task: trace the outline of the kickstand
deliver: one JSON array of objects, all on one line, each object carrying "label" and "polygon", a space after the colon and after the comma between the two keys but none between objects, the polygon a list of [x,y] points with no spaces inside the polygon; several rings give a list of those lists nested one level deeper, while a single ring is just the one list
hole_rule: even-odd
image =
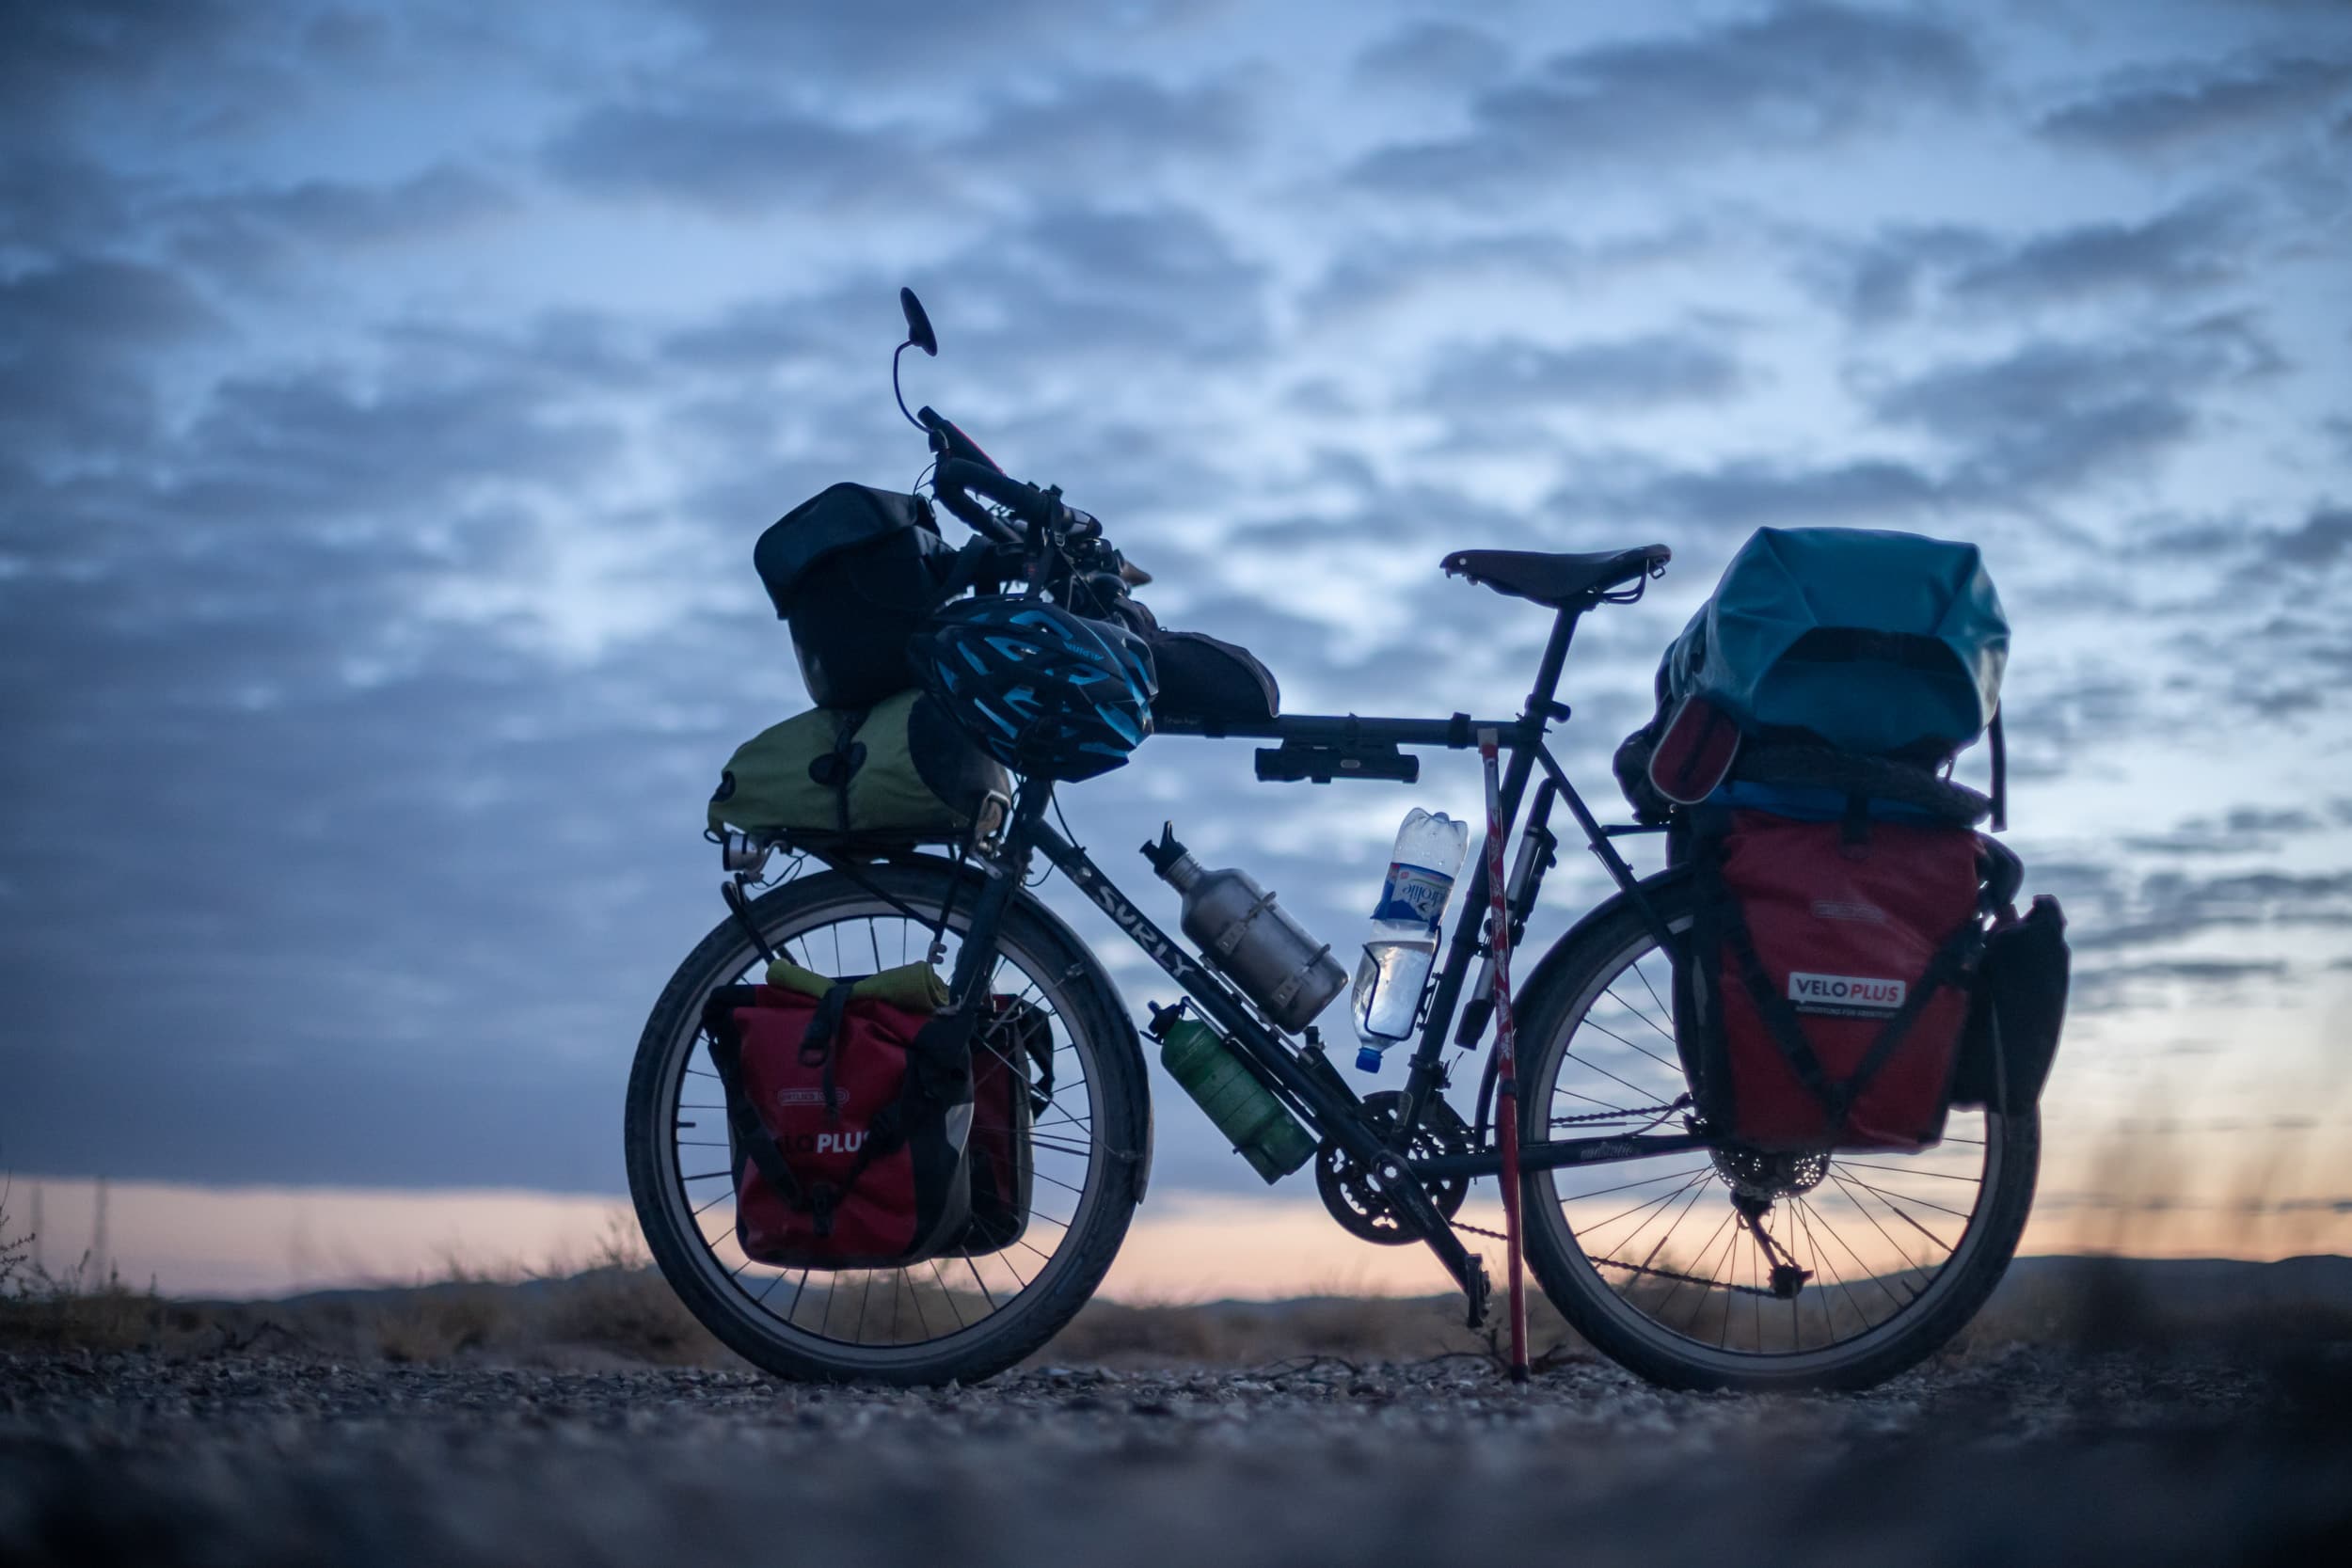
[{"label": "kickstand", "polygon": [[1490,900],[1488,941],[1494,1038],[1492,1050],[1498,1085],[1497,1126],[1501,1158],[1500,1182],[1505,1213],[1507,1296],[1511,1381],[1523,1386],[1530,1378],[1524,1280],[1515,1022],[1512,1006],[1510,972],[1511,942],[1509,901],[1502,846],[1505,830],[1499,799],[1499,734],[1491,727],[1479,732],[1486,809],[1486,859]]}]

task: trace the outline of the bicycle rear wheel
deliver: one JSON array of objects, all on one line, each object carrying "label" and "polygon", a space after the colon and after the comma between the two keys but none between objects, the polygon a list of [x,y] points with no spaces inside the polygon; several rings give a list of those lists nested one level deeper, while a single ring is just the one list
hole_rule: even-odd
[{"label": "bicycle rear wheel", "polygon": [[[1703,1389],[1858,1388],[1883,1381],[1931,1354],[1967,1323],[2006,1270],[2031,1206],[2040,1153],[2037,1116],[1954,1110],[1940,1144],[1922,1151],[1772,1155],[1725,1148],[1529,1174],[1522,1182],[1529,1263],[1555,1307],[1597,1349],[1642,1376],[1670,1386]],[[1638,911],[1622,897],[1580,931],[1532,988],[1521,1044],[1522,1138],[1635,1132],[1676,1122],[1662,1108],[1687,1088],[1673,1037],[1669,960]],[[1656,910],[1677,935],[1691,927],[1692,895],[1688,879],[1666,876],[1644,885]],[[1806,1271],[1794,1295],[1773,1291],[1775,1264]]]},{"label": "bicycle rear wheel", "polygon": [[[1051,1024],[1054,1070],[1050,1097],[1033,1121],[1034,1183],[1030,1220],[1024,1235],[988,1252],[959,1252],[903,1268],[828,1272],[772,1268],[747,1258],[739,1242],[723,1099],[700,1024],[704,1002],[717,987],[755,980],[765,962],[736,921],[722,922],[681,965],[648,1019],[631,1075],[626,1116],[628,1170],[638,1216],[656,1263],[688,1307],[723,1342],[766,1370],[787,1379],[914,1385],[982,1379],[1027,1356],[1073,1317],[1099,1284],[1122,1240],[1148,1172],[1150,1125],[1144,1063],[1124,1006],[1091,956],[1041,908],[1016,898],[1003,922],[989,990],[1016,998]],[[978,891],[977,877],[957,878],[943,863],[877,866],[860,873],[866,886],[832,871],[794,879],[752,902],[750,913],[770,944],[810,969],[840,976],[924,959],[933,933],[926,921],[947,911],[942,973],[949,972]]]}]

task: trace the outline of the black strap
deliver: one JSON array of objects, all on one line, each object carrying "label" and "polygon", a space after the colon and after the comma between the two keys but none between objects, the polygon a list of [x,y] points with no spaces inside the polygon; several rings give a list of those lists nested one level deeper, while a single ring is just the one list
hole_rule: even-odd
[{"label": "black strap", "polygon": [[980,536],[967,542],[957,553],[946,578],[939,591],[935,602],[943,604],[955,598],[977,583],[994,557],[995,546],[993,541]]},{"label": "black strap", "polygon": [[819,1000],[803,1035],[798,1051],[801,1066],[820,1066],[822,1093],[829,1121],[837,1125],[840,1118],[836,1077],[838,1031],[854,983],[835,980]]},{"label": "black strap", "polygon": [[1026,1084],[1033,1113],[1041,1115],[1052,1102],[1055,1075],[1051,1027],[1041,1011],[1019,999],[1003,999],[1007,1005],[994,1012],[986,1035],[1004,1036],[1010,1052],[1000,1051],[986,1037],[981,1045],[1001,1056],[1009,1067],[1020,1068],[1024,1057],[1034,1066],[1037,1077]]},{"label": "black strap", "polygon": [[[1804,1033],[1800,1018],[1793,1006],[1773,985],[1762,962],[1739,903],[1726,895],[1722,910],[1725,937],[1740,969],[1740,978],[1774,1042],[1805,1087],[1816,1096],[1836,1123],[1842,1126],[1846,1103],[1844,1087],[1833,1084]],[[1719,1020],[1718,1027],[1727,1027],[1727,1020]]]},{"label": "black strap", "polygon": [[1940,945],[1924,973],[1909,990],[1904,1004],[1892,1014],[1852,1073],[1841,1082],[1832,1082],[1804,1032],[1801,1015],[1774,985],[1762,961],[1738,900],[1728,897],[1718,878],[1712,879],[1721,905],[1724,937],[1739,966],[1741,981],[1774,1043],[1793,1071],[1832,1117],[1832,1136],[1843,1134],[1851,1107],[1905,1038],[1938,990],[1963,978],[1981,947],[1981,933],[1973,913]]},{"label": "black strap", "polygon": [[[1981,931],[1973,914],[1938,947],[1925,973],[1910,990],[1902,1006],[1890,1018],[1853,1072],[1839,1088],[1849,1109],[1906,1037],[1937,991],[1963,979],[1981,947]],[[1839,1113],[1839,1131],[1843,1131],[1844,1112]]]},{"label": "black strap", "polygon": [[863,708],[836,711],[834,746],[832,751],[812,759],[808,769],[811,780],[833,793],[839,832],[851,832],[850,790],[854,778],[866,760],[866,749],[856,737],[872,710]]},{"label": "black strap", "polygon": [[1864,791],[1849,790],[1841,819],[1841,844],[1849,859],[1864,859],[1869,843],[1871,829],[1870,800]]},{"label": "black strap", "polygon": [[1940,639],[1928,635],[1848,626],[1816,626],[1798,638],[1780,657],[1785,660],[1831,663],[1863,661],[1889,663],[1937,673],[1948,673],[1961,667],[1958,656]]},{"label": "black strap", "polygon": [[781,1150],[751,1096],[743,1090],[740,1069],[740,1037],[733,1019],[721,1020],[706,1015],[705,1025],[710,1039],[708,1053],[722,1082],[730,1129],[737,1146],[749,1157],[760,1173],[787,1203],[804,1209],[811,1208],[809,1195],[785,1162]]},{"label": "black strap", "polygon": [[2006,806],[2007,768],[2004,726],[2000,708],[1996,706],[1987,731],[1991,766],[1992,826],[1994,831],[2005,831],[2007,826]]}]

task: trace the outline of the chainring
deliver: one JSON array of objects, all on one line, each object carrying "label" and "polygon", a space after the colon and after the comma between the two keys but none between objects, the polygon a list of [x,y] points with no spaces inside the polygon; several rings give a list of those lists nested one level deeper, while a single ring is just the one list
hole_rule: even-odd
[{"label": "chainring", "polygon": [[[1315,1166],[1316,1189],[1330,1212],[1348,1233],[1379,1245],[1404,1245],[1418,1240],[1420,1235],[1379,1191],[1370,1173],[1335,1144],[1327,1142],[1318,1150]],[[1437,1098],[1428,1105],[1406,1150],[1408,1159],[1470,1151],[1471,1132],[1449,1103]],[[1404,1097],[1399,1091],[1377,1091],[1364,1100],[1361,1110],[1367,1123],[1384,1133],[1395,1125]],[[1426,1182],[1425,1189],[1433,1204],[1450,1220],[1459,1212],[1469,1194],[1470,1178],[1458,1177]]]}]

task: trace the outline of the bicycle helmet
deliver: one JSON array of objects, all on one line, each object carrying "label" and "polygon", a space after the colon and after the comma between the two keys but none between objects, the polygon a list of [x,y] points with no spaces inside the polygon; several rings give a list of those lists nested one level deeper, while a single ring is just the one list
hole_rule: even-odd
[{"label": "bicycle helmet", "polygon": [[1083,618],[1039,599],[996,595],[957,602],[938,612],[911,643],[911,656],[923,688],[941,700],[989,753],[1016,772],[1073,783],[1119,768],[1152,730],[1151,705],[1158,688],[1148,644],[1121,625]]}]

